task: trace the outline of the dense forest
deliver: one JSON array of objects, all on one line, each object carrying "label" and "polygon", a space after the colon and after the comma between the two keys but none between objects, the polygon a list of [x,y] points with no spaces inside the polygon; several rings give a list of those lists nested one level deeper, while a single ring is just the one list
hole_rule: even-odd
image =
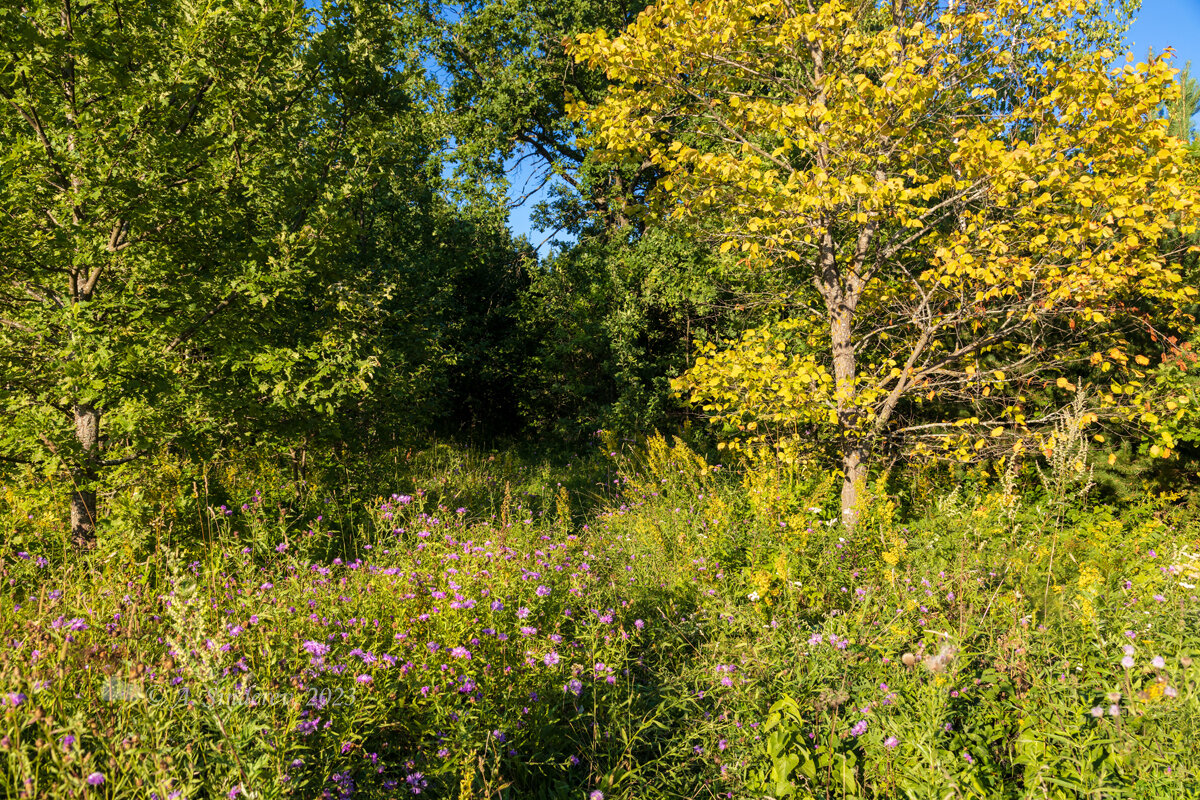
[{"label": "dense forest", "polygon": [[[1200,307],[1200,86],[1172,53],[1125,56],[1138,0],[762,0],[476,0],[448,5],[386,0],[35,0],[0,6],[0,580],[0,783],[6,797],[806,798],[1200,797],[1200,602],[1200,415],[1196,315]],[[531,206],[536,230],[514,234],[509,217]]]}]

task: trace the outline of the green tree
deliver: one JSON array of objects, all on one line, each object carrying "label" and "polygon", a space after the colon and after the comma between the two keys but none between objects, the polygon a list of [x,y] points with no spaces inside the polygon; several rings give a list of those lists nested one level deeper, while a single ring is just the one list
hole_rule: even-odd
[{"label": "green tree", "polygon": [[168,442],[186,440],[202,428],[225,429],[230,418],[323,414],[365,389],[376,361],[355,328],[370,309],[367,292],[335,254],[354,228],[344,209],[362,185],[375,145],[396,131],[379,130],[378,90],[394,89],[394,19],[386,6],[331,3],[320,21],[301,2],[224,0],[79,4],[40,0],[0,8],[0,293],[0,457],[71,477],[71,534],[82,547],[94,541],[100,472]]},{"label": "green tree", "polygon": [[1194,118],[1200,108],[1200,85],[1190,74],[1191,63],[1188,62],[1178,76],[1177,81],[1179,86],[1178,95],[1164,108],[1164,113],[1168,120],[1168,134],[1190,142],[1195,138],[1196,132]]}]

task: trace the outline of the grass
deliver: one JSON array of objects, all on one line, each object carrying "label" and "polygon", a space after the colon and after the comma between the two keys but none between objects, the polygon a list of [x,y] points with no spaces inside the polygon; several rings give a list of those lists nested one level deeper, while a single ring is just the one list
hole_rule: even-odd
[{"label": "grass", "polygon": [[603,458],[564,458],[552,464],[443,447],[300,475],[263,462],[210,465],[190,476],[163,468],[145,474],[115,503],[98,552],[84,559],[63,552],[60,529],[39,492],[11,493],[3,506],[0,612],[0,785],[9,797],[433,797],[456,798],[1047,797],[1186,797],[1200,793],[1199,613],[1196,515],[1184,498],[1153,498],[1121,510],[1086,501],[1086,476],[1052,463],[1042,481],[1032,473],[898,505],[878,495],[852,534],[833,524],[832,481],[821,471],[760,464],[736,469],[709,462],[682,443],[655,438],[638,448],[607,440]]}]

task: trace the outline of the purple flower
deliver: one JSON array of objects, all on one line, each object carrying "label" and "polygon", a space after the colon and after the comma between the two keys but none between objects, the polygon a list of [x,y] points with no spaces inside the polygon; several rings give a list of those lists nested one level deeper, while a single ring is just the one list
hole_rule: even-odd
[{"label": "purple flower", "polygon": [[520,631],[523,636],[531,636],[537,634],[537,628],[528,626],[522,626]]},{"label": "purple flower", "polygon": [[470,660],[472,657],[471,653],[464,647],[459,646],[452,649],[450,653],[453,657]]},{"label": "purple flower", "polygon": [[883,743],[885,747],[889,749],[893,749],[898,746],[899,742],[898,738],[894,736],[889,736]]},{"label": "purple flower", "polygon": [[7,703],[15,707],[21,705],[27,698],[26,694],[15,692],[7,694]]},{"label": "purple flower", "polygon": [[524,619],[528,617],[530,613],[529,609],[525,607],[520,607],[517,612],[518,618]]},{"label": "purple flower", "polygon": [[367,674],[360,674],[355,679],[357,683],[362,684],[366,684],[371,683],[373,679],[371,675]]},{"label": "purple flower", "polygon": [[65,752],[70,750],[76,741],[76,737],[71,734],[66,734],[61,741],[62,748]]},{"label": "purple flower", "polygon": [[551,650],[544,656],[543,661],[547,667],[553,666],[559,663],[560,659],[559,654],[555,651]]},{"label": "purple flower", "polygon": [[500,600],[496,600],[491,603],[491,609],[496,612],[502,611],[504,609],[504,605]]},{"label": "purple flower", "polygon": [[87,776],[86,781],[90,786],[99,786],[105,783],[105,776],[99,772],[93,772]]},{"label": "purple flower", "polygon": [[551,592],[550,588],[543,585],[539,585],[535,591],[536,595],[540,597],[544,597],[548,596]]},{"label": "purple flower", "polygon": [[592,791],[589,795],[589,800],[604,800],[604,795],[601,791],[597,789]]},{"label": "purple flower", "polygon": [[564,692],[574,694],[576,697],[580,695],[583,687],[582,682],[577,679],[573,678],[564,685]]},{"label": "purple flower", "polygon": [[850,731],[850,735],[856,737],[860,736],[867,732],[868,726],[868,720],[862,719],[853,726]]},{"label": "purple flower", "polygon": [[329,653],[329,647],[322,643],[311,640],[302,643],[302,648],[311,655],[316,656],[323,656]]}]

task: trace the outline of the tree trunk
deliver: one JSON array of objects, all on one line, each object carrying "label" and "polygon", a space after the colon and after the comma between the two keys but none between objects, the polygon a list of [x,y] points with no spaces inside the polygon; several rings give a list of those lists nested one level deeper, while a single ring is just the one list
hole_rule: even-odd
[{"label": "tree trunk", "polygon": [[861,513],[861,500],[860,492],[867,476],[867,460],[865,450],[860,446],[855,446],[846,450],[843,455],[843,468],[844,478],[841,493],[841,510],[843,523],[847,529],[853,528],[859,520]]},{"label": "tree trunk", "polygon": [[80,464],[72,470],[73,491],[71,501],[71,529],[73,543],[78,550],[90,549],[95,543],[97,517],[95,483],[98,471],[100,412],[91,402],[77,403],[74,408],[74,417],[76,437],[84,452]]},{"label": "tree trunk", "polygon": [[846,529],[853,529],[860,515],[860,488],[867,474],[867,447],[858,428],[860,415],[856,402],[856,356],[852,335],[853,304],[840,292],[836,303],[831,310],[831,338],[838,423],[841,436],[844,480],[841,495],[841,519]]}]

